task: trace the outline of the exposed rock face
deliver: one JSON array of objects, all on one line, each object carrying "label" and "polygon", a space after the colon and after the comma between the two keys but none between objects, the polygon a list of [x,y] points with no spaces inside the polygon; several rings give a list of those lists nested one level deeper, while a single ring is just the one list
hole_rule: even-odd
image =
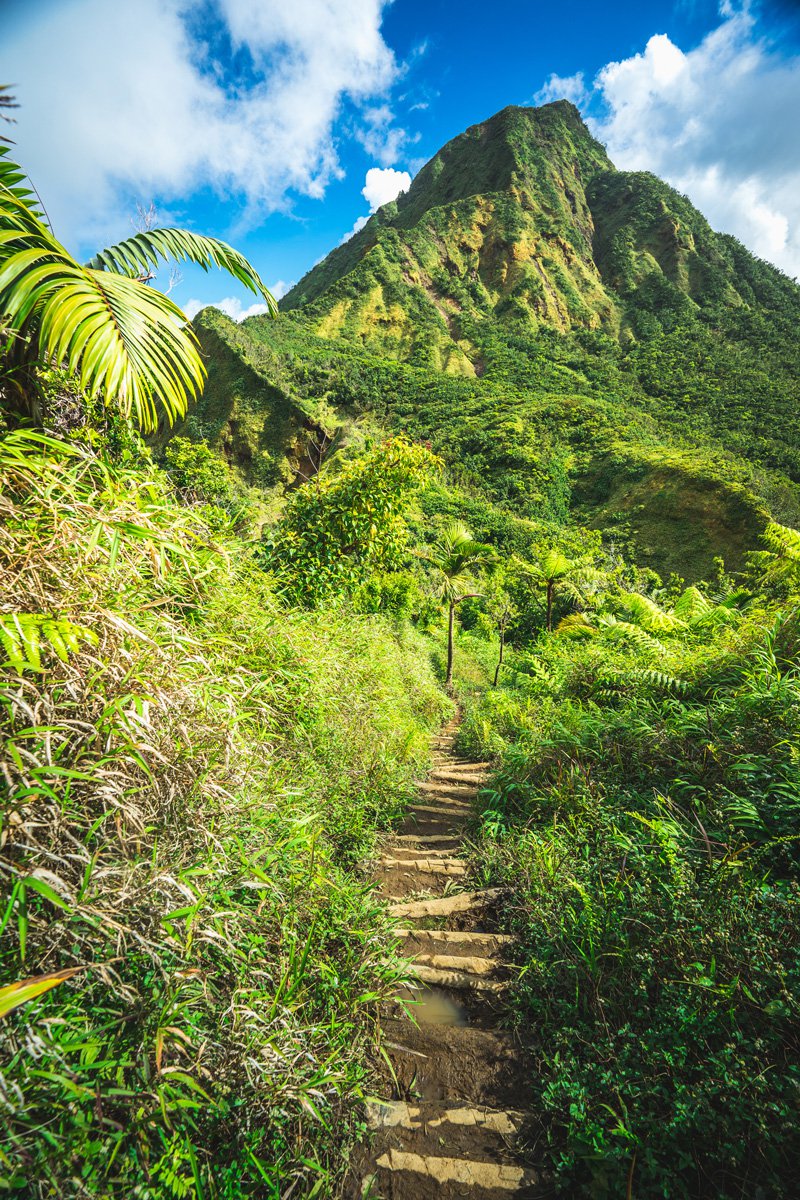
[{"label": "exposed rock face", "polygon": [[569,514],[630,546],[638,562],[694,580],[709,577],[718,554],[735,570],[756,547],[769,510],[783,523],[800,525],[800,287],[731,238],[715,233],[687,199],[650,174],[617,171],[572,104],[563,101],[537,108],[510,107],[452,139],[419,171],[408,192],[380,209],[357,234],[316,266],[283,299],[279,321],[251,317],[242,327],[209,309],[195,323],[209,362],[209,385],[184,429],[220,450],[246,481],[265,492],[271,512],[280,507],[283,492],[312,475],[323,452],[395,428],[433,446],[469,494],[492,507],[463,513],[489,537],[509,520],[564,522]]}]

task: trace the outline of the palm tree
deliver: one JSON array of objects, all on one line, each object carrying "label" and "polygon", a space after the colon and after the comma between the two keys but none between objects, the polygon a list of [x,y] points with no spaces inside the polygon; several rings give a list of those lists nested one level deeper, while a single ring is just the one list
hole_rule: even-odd
[{"label": "palm tree", "polygon": [[454,618],[456,606],[464,600],[479,593],[467,590],[471,585],[470,572],[488,562],[494,555],[490,547],[474,540],[471,531],[461,521],[452,521],[442,531],[438,540],[427,553],[420,553],[419,557],[434,568],[438,576],[437,592],[448,603],[448,630],[446,686],[449,691],[452,686],[454,647]]},{"label": "palm tree", "polygon": [[557,594],[565,595],[576,604],[584,603],[588,594],[595,590],[605,577],[604,573],[592,567],[586,558],[569,559],[555,547],[543,552],[535,562],[531,564],[515,558],[514,565],[524,573],[533,576],[545,586],[546,598],[546,627],[548,632],[552,632],[554,601]]},{"label": "palm tree", "polygon": [[226,270],[251,291],[264,297],[271,315],[276,315],[277,305],[250,263],[227,243],[180,229],[169,228],[144,231],[98,254],[90,263],[81,265],[54,236],[29,187],[21,168],[10,159],[8,146],[0,145],[0,360],[5,388],[14,390],[19,403],[30,412],[35,394],[35,367],[61,365],[74,374],[80,389],[90,395],[102,392],[106,406],[116,406],[125,417],[132,417],[145,432],[156,428],[161,411],[170,423],[185,413],[189,402],[201,392],[206,374],[195,332],[177,304],[148,285],[158,260],[193,261],[207,270],[213,265]]}]

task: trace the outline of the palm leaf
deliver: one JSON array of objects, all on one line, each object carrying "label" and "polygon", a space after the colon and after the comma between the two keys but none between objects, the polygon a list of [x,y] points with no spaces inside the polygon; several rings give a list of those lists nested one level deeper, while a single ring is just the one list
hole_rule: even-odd
[{"label": "palm leaf", "polygon": [[224,269],[252,292],[263,296],[271,315],[277,315],[277,304],[257,273],[244,256],[223,241],[177,228],[166,228],[142,232],[98,253],[86,266],[91,269],[108,271],[134,279],[146,274],[158,265],[159,260],[190,261],[208,271],[213,266]]},{"label": "palm leaf", "polygon": [[102,393],[106,405],[117,407],[146,431],[156,429],[160,410],[171,423],[186,412],[189,401],[200,393],[206,376],[195,333],[180,308],[139,276],[163,256],[223,267],[248,288],[263,295],[273,316],[277,311],[275,302],[248,261],[226,244],[185,231],[170,229],[141,234],[100,254],[88,267],[78,263],[45,225],[19,168],[0,146],[0,312],[13,343],[9,352],[20,361],[36,364],[57,362],[76,374],[81,389],[90,394]]}]

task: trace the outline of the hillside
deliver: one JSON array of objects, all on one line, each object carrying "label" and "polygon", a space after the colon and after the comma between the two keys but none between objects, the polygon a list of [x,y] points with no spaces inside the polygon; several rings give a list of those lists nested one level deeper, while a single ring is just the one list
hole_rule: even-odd
[{"label": "hillside", "polygon": [[796,285],[712,230],[686,200],[648,176],[617,173],[571,106],[505,111],[454,140],[422,170],[410,191],[314,270],[277,319],[237,323],[209,308],[191,326],[151,281],[151,264],[169,258],[220,266],[271,305],[257,271],[235,248],[187,230],[147,230],[80,265],[44,222],[22,171],[0,145],[0,524],[0,1144],[0,1189],[30,1200],[357,1200],[650,1197],[654,1200],[794,1200],[800,1139],[800,527]]},{"label": "hillside", "polygon": [[408,193],[380,209],[365,227],[308,273],[282,301],[279,321],[254,317],[239,327],[207,310],[195,322],[210,360],[210,386],[187,427],[219,448],[248,481],[277,498],[285,485],[302,477],[308,446],[372,421],[432,442],[468,493],[520,518],[564,521],[568,515],[633,547],[640,562],[693,579],[708,575],[718,554],[734,569],[755,546],[768,512],[790,524],[800,519],[800,356],[795,333],[800,317],[800,289],[776,269],[756,259],[731,237],[716,234],[689,201],[650,174],[618,172],[570,103],[560,102],[535,109],[510,107],[452,140],[419,172]]}]

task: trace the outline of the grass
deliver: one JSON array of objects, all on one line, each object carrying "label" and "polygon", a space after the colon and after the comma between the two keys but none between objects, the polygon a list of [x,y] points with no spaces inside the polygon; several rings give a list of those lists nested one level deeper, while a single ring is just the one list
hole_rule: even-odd
[{"label": "grass", "polygon": [[407,796],[411,779],[427,760],[427,734],[450,709],[433,676],[424,639],[377,616],[286,612],[240,541],[204,524],[203,510],[181,507],[155,467],[121,469],[75,446],[18,432],[2,439],[1,614],[41,614],[91,632],[62,659],[43,638],[39,663],[6,662],[0,675],[0,698],[5,746],[0,915],[4,982],[77,967],[78,973],[11,1013],[0,1029],[0,1188],[33,1197],[134,1197],[334,1195],[357,1126],[367,1050],[377,1036],[371,1013],[394,979],[383,912],[354,867]]}]

